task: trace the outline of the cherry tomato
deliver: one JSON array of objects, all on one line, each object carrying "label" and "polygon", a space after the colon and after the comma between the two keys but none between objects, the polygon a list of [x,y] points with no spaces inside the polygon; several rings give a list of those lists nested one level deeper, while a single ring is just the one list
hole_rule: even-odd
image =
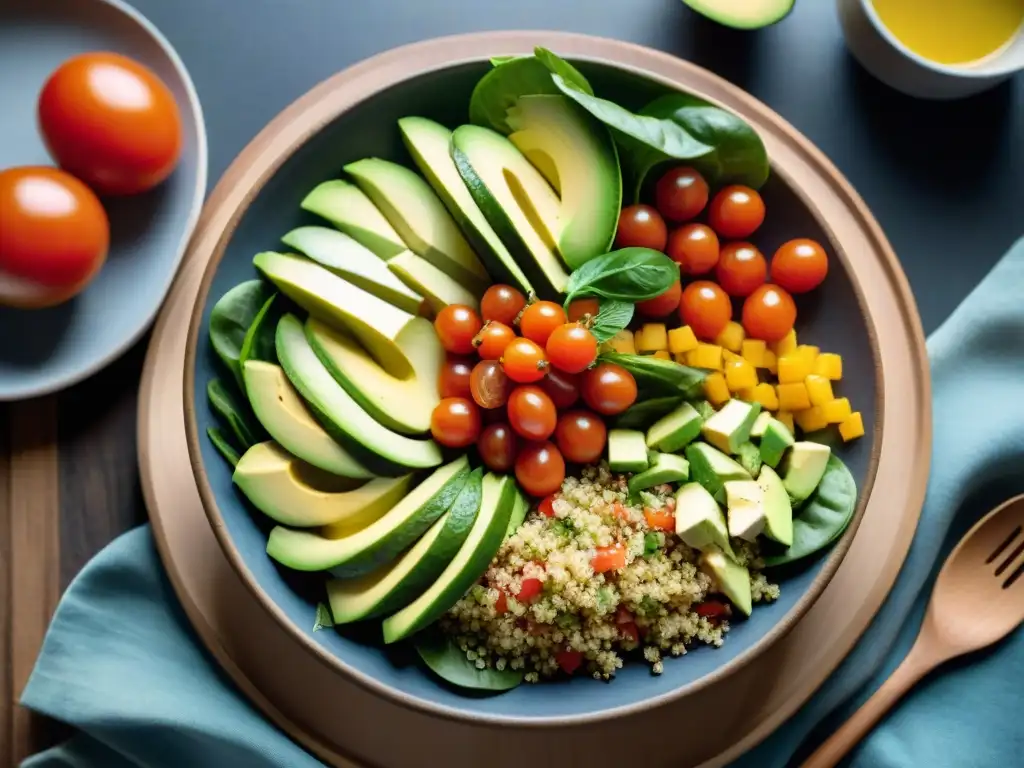
[{"label": "cherry tomato", "polygon": [[680,265],[681,272],[688,275],[700,275],[708,273],[713,270],[719,259],[720,251],[719,240],[714,230],[704,224],[692,223],[674,230],[670,236],[667,248],[667,254]]},{"label": "cherry tomato", "polygon": [[556,430],[557,414],[554,404],[545,392],[537,386],[519,386],[510,394],[508,401],[508,412],[509,422],[516,433],[529,440],[546,440]]},{"label": "cherry tomato", "polygon": [[507,325],[499,321],[487,320],[472,341],[480,358],[486,360],[496,360],[500,358],[505,348],[516,336],[515,332]]},{"label": "cherry tomato", "polygon": [[439,443],[450,448],[461,448],[470,445],[476,441],[481,431],[481,421],[479,409],[473,401],[463,398],[447,398],[440,401],[433,411],[431,419],[431,430],[433,438]]},{"label": "cherry tomato", "polygon": [[778,248],[771,260],[771,276],[773,281],[791,293],[802,293],[812,290],[822,283],[828,272],[828,257],[823,247],[814,240],[801,238],[788,241]]},{"label": "cherry tomato", "polygon": [[725,327],[732,317],[732,306],[728,296],[719,285],[710,281],[697,281],[687,285],[683,292],[680,305],[680,316],[683,323],[690,326],[697,337],[706,340],[714,339]]},{"label": "cherry tomato", "polygon": [[529,443],[521,448],[515,464],[515,475],[522,488],[530,495],[536,497],[543,497],[556,492],[560,489],[565,478],[565,462],[557,447],[551,441]]},{"label": "cherry tomato", "polygon": [[555,369],[550,368],[546,377],[539,382],[539,386],[550,396],[557,409],[565,409],[576,403],[580,396],[579,387],[579,376]]},{"label": "cherry tomato", "polygon": [[555,431],[555,442],[565,458],[572,462],[583,464],[590,464],[598,461],[604,451],[607,438],[607,429],[601,417],[592,412],[582,409],[566,412],[560,416]]},{"label": "cherry tomato", "polygon": [[653,530],[657,530],[671,532],[675,532],[675,518],[674,514],[666,509],[662,509],[656,510],[645,506],[644,511],[644,517],[649,527]]},{"label": "cherry tomato", "polygon": [[567,315],[560,305],[549,301],[537,301],[527,307],[523,312],[520,319],[520,332],[522,336],[543,347],[551,333],[557,328],[567,322]]},{"label": "cherry tomato", "polygon": [[544,377],[549,367],[543,349],[536,343],[529,339],[520,337],[511,341],[504,351],[501,361],[502,367],[509,378],[518,383],[533,383]]},{"label": "cherry tomato", "polygon": [[456,397],[462,397],[467,398],[471,396],[471,375],[474,365],[474,359],[448,355],[440,371],[438,385],[438,391],[441,398]]},{"label": "cherry tomato", "polygon": [[29,308],[51,306],[66,300],[84,288],[97,273],[106,259],[109,242],[109,226],[106,213],[94,193],[79,180],[57,169],[45,167],[19,167],[0,171],[0,277],[0,303]]},{"label": "cherry tomato", "polygon": [[749,187],[737,185],[722,188],[711,201],[708,213],[708,221],[711,226],[721,237],[729,239],[746,239],[759,228],[765,218],[765,204],[757,191]]},{"label": "cherry tomato", "polygon": [[178,162],[182,145],[182,129],[179,111],[171,92],[155,73],[138,62],[116,53],[98,52],[78,55],[64,62],[48,79],[41,92],[38,105],[39,124],[48,149],[60,166],[101,194],[122,195],[139,193],[155,186],[168,177]]},{"label": "cherry tomato", "polygon": [[484,428],[477,441],[477,447],[482,461],[491,471],[504,473],[509,471],[513,468],[518,447],[518,440],[508,423],[498,422]]},{"label": "cherry tomato", "polygon": [[489,287],[485,292],[481,300],[481,313],[484,321],[492,320],[509,326],[513,325],[517,316],[526,304],[526,299],[522,293],[514,287],[502,284],[496,284]]},{"label": "cherry tomato", "polygon": [[601,363],[582,374],[581,392],[584,402],[593,410],[602,415],[615,415],[625,410],[636,401],[637,393],[637,385],[631,373],[621,366],[611,363]]},{"label": "cherry tomato", "polygon": [[572,301],[569,306],[567,316],[568,322],[576,322],[582,320],[585,316],[596,317],[600,309],[599,300],[595,298],[584,298]]},{"label": "cherry tomato", "polygon": [[435,329],[443,346],[448,352],[465,355],[474,352],[473,339],[481,329],[482,325],[479,315],[469,306],[453,304],[445,307],[440,311],[434,321]]},{"label": "cherry tomato", "polygon": [[618,570],[626,566],[627,562],[627,555],[625,547],[620,542],[612,545],[597,548],[591,563],[595,573],[602,573],[613,570]]},{"label": "cherry tomato", "polygon": [[657,182],[655,192],[657,210],[667,219],[676,222],[682,222],[695,218],[707,205],[709,194],[708,184],[699,172],[690,167],[677,167],[666,172]]},{"label": "cherry tomato", "polygon": [[759,287],[746,298],[742,311],[742,324],[748,336],[770,342],[778,341],[785,337],[795,324],[797,313],[795,302],[786,290],[777,285],[767,284]]},{"label": "cherry tomato", "polygon": [[538,512],[546,517],[550,518],[555,516],[555,512],[553,504],[555,500],[555,495],[552,494],[545,497],[538,506]]},{"label": "cherry tomato", "polygon": [[678,308],[682,293],[681,280],[676,280],[669,289],[654,298],[639,302],[635,306],[637,311],[650,318],[660,318],[668,316]]},{"label": "cherry tomato", "polygon": [[579,651],[568,649],[570,650],[559,651],[554,654],[554,658],[560,669],[567,674],[571,676],[582,666],[584,659],[583,653]]},{"label": "cherry tomato", "polygon": [[638,247],[644,247],[664,252],[667,240],[667,227],[661,215],[653,207],[641,204],[624,207],[620,214],[615,241],[615,248]]},{"label": "cherry tomato", "polygon": [[529,604],[537,597],[541,595],[543,588],[543,583],[540,579],[534,578],[527,578],[522,581],[520,589],[516,596],[516,600],[523,604]]},{"label": "cherry tomato", "polygon": [[546,346],[546,355],[551,365],[560,370],[569,373],[580,373],[593,363],[597,356],[597,340],[591,331],[580,323],[567,323],[558,328],[549,336]]},{"label": "cherry tomato", "polygon": [[482,408],[489,410],[499,408],[506,404],[514,385],[502,368],[501,364],[494,360],[485,360],[480,362],[473,368],[470,380],[471,398]]},{"label": "cherry tomato", "polygon": [[699,604],[694,607],[694,612],[699,616],[714,621],[730,615],[730,609],[726,604],[720,601],[711,599]]},{"label": "cherry tomato", "polygon": [[716,276],[719,284],[730,296],[743,297],[748,295],[756,288],[765,283],[767,275],[767,263],[760,251],[750,243],[738,241],[725,244],[721,249],[720,259],[716,269]]}]

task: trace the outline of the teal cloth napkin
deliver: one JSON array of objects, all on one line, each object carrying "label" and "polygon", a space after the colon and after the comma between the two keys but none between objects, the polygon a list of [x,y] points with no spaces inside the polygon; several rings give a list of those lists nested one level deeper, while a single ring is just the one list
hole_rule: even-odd
[{"label": "teal cloth napkin", "polygon": [[[125,534],[96,557],[73,583],[59,607],[22,700],[26,706],[77,727],[82,733],[66,744],[29,759],[25,768],[220,767],[225,766],[315,768],[321,764],[289,741],[255,712],[201,649],[160,567],[148,527]],[[893,592],[858,646],[814,698],[778,732],[735,764],[733,768],[782,768],[799,760],[872,692],[907,653],[919,626],[937,568],[960,536],[993,505],[1024,490],[1024,306],[1024,243],[1021,239],[928,342],[933,378],[934,444],[932,470],[922,519],[907,561]],[[1024,631],[1018,631],[1002,644],[925,681],[879,726],[847,762],[855,768],[964,768],[1020,766],[1024,747]]]}]

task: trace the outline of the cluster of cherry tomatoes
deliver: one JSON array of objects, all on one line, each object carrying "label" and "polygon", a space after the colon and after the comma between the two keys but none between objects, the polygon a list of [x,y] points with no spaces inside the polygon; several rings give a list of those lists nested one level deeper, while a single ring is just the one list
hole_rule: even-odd
[{"label": "cluster of cherry tomatoes", "polygon": [[[781,340],[794,326],[797,312],[792,294],[810,291],[826,278],[829,259],[821,245],[810,239],[792,239],[778,248],[769,263],[755,245],[748,241],[764,221],[766,208],[757,190],[741,185],[726,186],[711,197],[707,182],[699,172],[686,166],[670,169],[656,182],[654,206],[639,204],[626,207],[621,211],[616,238],[616,247],[640,246],[662,251],[679,264],[683,277],[695,278],[684,287],[678,282],[659,297],[637,304],[638,311],[651,318],[666,317],[677,311],[683,323],[690,326],[699,338],[713,340],[733,318],[732,298],[742,299],[742,324],[749,337],[771,342]],[[705,222],[695,220],[705,213]],[[667,222],[675,226],[670,232]]]},{"label": "cluster of cherry tomatoes", "polygon": [[448,356],[437,383],[441,400],[432,413],[431,429],[434,440],[452,449],[476,445],[483,463],[494,472],[514,471],[521,487],[536,498],[558,491],[566,474],[566,461],[585,465],[599,460],[605,449],[608,432],[602,417],[621,413],[637,399],[637,385],[631,374],[618,364],[596,363],[598,344],[588,325],[597,312],[596,301],[584,300],[571,304],[568,313],[553,301],[528,301],[520,291],[507,285],[492,285],[482,297],[480,313],[465,305],[450,305],[437,314],[435,329]]}]

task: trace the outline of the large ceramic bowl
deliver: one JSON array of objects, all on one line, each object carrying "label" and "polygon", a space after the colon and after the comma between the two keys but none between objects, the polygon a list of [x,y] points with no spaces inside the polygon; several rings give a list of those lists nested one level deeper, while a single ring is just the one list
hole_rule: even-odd
[{"label": "large ceramic bowl", "polygon": [[[684,89],[735,109],[764,130],[769,153],[810,152],[819,165],[817,181],[846,185],[795,131],[750,97],[704,71],[636,46],[577,36],[538,32],[473,35],[411,46],[362,63],[314,89],[267,127],[255,141],[262,144],[258,163],[239,171],[246,183],[218,198],[204,216],[205,225],[193,245],[209,263],[193,314],[184,371],[186,424],[191,459],[207,515],[231,563],[269,612],[326,665],[403,704],[446,716],[527,725],[558,725],[598,719],[661,704],[718,681],[745,664],[787,632],[823,591],[850,545],[872,487],[882,430],[881,384],[884,371],[874,332],[875,322],[858,286],[856,254],[848,254],[833,235],[834,217],[853,217],[851,210],[819,211],[804,190],[806,182],[773,158],[771,179],[762,190],[770,215],[756,240],[766,254],[790,237],[805,236],[824,242],[835,256],[829,276],[812,301],[803,304],[798,329],[801,339],[842,354],[847,364],[842,390],[865,414],[867,436],[839,449],[855,477],[861,494],[855,520],[840,541],[819,558],[785,574],[781,600],[757,609],[749,620],[735,623],[722,649],[699,648],[665,664],[664,674],[655,677],[641,660],[627,665],[610,684],[586,678],[521,687],[499,696],[474,696],[439,684],[402,648],[385,648],[374,632],[356,627],[333,631],[313,631],[316,605],[323,600],[323,576],[294,574],[278,566],[264,553],[270,522],[248,505],[232,484],[231,470],[204,436],[214,423],[204,395],[208,381],[220,373],[206,332],[212,306],[230,287],[255,276],[251,257],[261,250],[277,248],[281,234],[310,220],[298,208],[304,195],[321,181],[339,176],[343,164],[372,155],[409,164],[395,122],[403,116],[423,115],[453,126],[466,122],[470,90],[489,67],[489,56],[529,51],[542,44],[574,60],[600,95],[636,109],[666,89]],[[652,73],[655,65],[679,73],[674,81]]]}]

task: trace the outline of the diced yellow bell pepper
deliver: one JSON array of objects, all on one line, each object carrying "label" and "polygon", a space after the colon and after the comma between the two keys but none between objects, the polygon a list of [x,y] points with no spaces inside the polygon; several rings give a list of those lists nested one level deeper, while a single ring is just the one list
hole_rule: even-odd
[{"label": "diced yellow bell pepper", "polygon": [[696,348],[698,343],[697,339],[692,329],[688,324],[668,331],[668,349],[674,355],[679,355],[690,351]]},{"label": "diced yellow bell pepper", "polygon": [[814,432],[825,428],[829,424],[820,405],[812,407],[795,413],[795,420],[797,424],[804,433]]},{"label": "diced yellow bell pepper", "polygon": [[817,406],[826,404],[834,399],[831,382],[824,377],[813,374],[806,376],[805,383],[811,403],[811,404]]},{"label": "diced yellow bell pepper", "polygon": [[684,353],[680,353],[672,355],[672,359],[677,363],[684,365],[689,365],[688,352]]},{"label": "diced yellow bell pepper", "polygon": [[864,429],[862,417],[860,412],[852,412],[839,426],[839,432],[843,440],[847,442],[860,437],[864,436]]},{"label": "diced yellow bell pepper", "polygon": [[795,330],[791,329],[784,338],[770,345],[771,350],[780,358],[794,352],[798,346],[797,342],[797,338]]},{"label": "diced yellow bell pepper", "polygon": [[621,354],[636,354],[637,351],[635,345],[633,332],[627,329],[623,329],[616,334],[601,345],[603,349]]},{"label": "diced yellow bell pepper", "polygon": [[790,433],[794,433],[794,421],[793,414],[788,411],[779,410],[775,415],[776,419],[786,426]]},{"label": "diced yellow bell pepper", "polygon": [[688,353],[688,363],[690,366],[703,368],[719,371],[723,370],[723,350],[720,346],[704,343],[699,343],[697,347]]},{"label": "diced yellow bell pepper", "polygon": [[644,325],[635,333],[635,343],[638,354],[652,353],[663,350],[668,350],[667,330],[665,324],[659,323],[649,323]]},{"label": "diced yellow bell pepper", "polygon": [[718,407],[728,401],[731,396],[724,375],[719,372],[715,372],[707,376],[704,382],[704,393],[706,398],[713,406]]},{"label": "diced yellow bell pepper", "polygon": [[739,353],[745,338],[745,332],[741,324],[731,320],[715,340],[715,343],[734,353]]},{"label": "diced yellow bell pepper", "polygon": [[841,380],[842,376],[842,357],[834,353],[822,353],[815,359],[814,368],[815,373],[833,381]]},{"label": "diced yellow bell pepper", "polygon": [[777,388],[780,409],[790,411],[801,411],[810,408],[811,404],[805,383],[801,381],[796,383],[780,383]]},{"label": "diced yellow bell pepper", "polygon": [[793,354],[806,359],[813,364],[820,352],[820,350],[817,346],[801,344],[798,345]]},{"label": "diced yellow bell pepper", "polygon": [[750,389],[742,390],[739,394],[740,398],[748,402],[758,402],[765,410],[772,411],[776,411],[779,406],[779,401],[774,385],[767,383],[760,383]]},{"label": "diced yellow bell pepper", "polygon": [[757,368],[765,367],[764,363],[765,359],[765,353],[767,350],[766,344],[763,340],[747,339],[742,342],[741,349],[741,356]]},{"label": "diced yellow bell pepper", "polygon": [[728,387],[731,392],[738,392],[741,390],[754,388],[758,383],[758,378],[757,373],[753,366],[747,361],[740,358],[729,361],[724,364],[724,368],[726,380]]},{"label": "diced yellow bell pepper", "polygon": [[821,405],[823,412],[828,423],[833,424],[841,424],[853,413],[848,398],[843,397],[834,399]]},{"label": "diced yellow bell pepper", "polygon": [[763,358],[763,367],[772,374],[777,374],[778,367],[777,364],[777,356],[772,350],[765,350]]},{"label": "diced yellow bell pepper", "polygon": [[656,350],[652,356],[659,359],[671,360],[671,354],[666,350]]},{"label": "diced yellow bell pepper", "polygon": [[726,364],[732,361],[742,361],[743,359],[741,356],[727,349],[723,348],[723,363]]},{"label": "diced yellow bell pepper", "polygon": [[780,383],[785,384],[804,382],[807,377],[812,373],[812,363],[803,357],[794,354],[783,356],[778,358],[778,379]]}]

